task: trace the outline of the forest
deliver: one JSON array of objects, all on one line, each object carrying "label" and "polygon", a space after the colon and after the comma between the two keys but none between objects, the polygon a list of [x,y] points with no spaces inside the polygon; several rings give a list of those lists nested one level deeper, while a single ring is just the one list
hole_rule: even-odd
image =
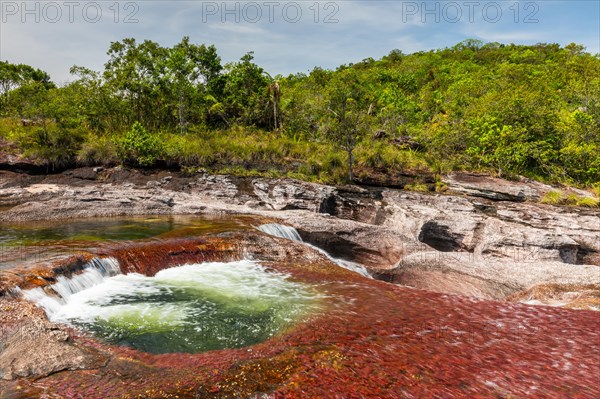
[{"label": "forest", "polygon": [[95,71],[82,66],[71,67],[72,81],[58,87],[45,71],[26,65],[0,61],[0,143],[2,151],[29,159],[51,172],[78,166],[125,166],[143,168],[172,168],[187,173],[208,172],[295,178],[333,184],[372,181],[405,173],[437,176],[452,170],[479,171],[510,179],[521,176],[551,183],[600,189],[600,56],[587,53],[583,46],[550,44],[523,45],[490,43],[469,39],[450,48],[406,54],[396,49],[379,60],[370,58],[332,70],[316,67],[309,73],[272,76],[255,62],[251,51],[236,62],[223,63],[214,45],[194,44],[186,37],[173,47],[127,38],[109,45],[103,71]]}]

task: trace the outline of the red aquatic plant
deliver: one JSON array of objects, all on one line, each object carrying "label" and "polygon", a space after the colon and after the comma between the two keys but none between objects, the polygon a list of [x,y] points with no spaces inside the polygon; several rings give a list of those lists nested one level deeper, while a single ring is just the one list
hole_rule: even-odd
[{"label": "red aquatic plant", "polygon": [[[417,290],[367,279],[338,267],[314,254],[286,262],[272,260],[264,263],[269,269],[289,274],[292,279],[303,282],[323,295],[321,310],[263,343],[246,348],[221,350],[195,354],[177,353],[154,355],[127,348],[107,345],[84,336],[73,335],[73,339],[82,345],[91,345],[108,354],[112,360],[99,370],[61,372],[39,380],[34,384],[15,382],[35,393],[42,390],[58,397],[73,398],[323,398],[547,398],[594,399],[600,397],[600,316],[598,312],[489,301]],[[239,257],[244,246],[258,241],[241,239],[232,245],[230,238],[214,237],[202,239],[174,240],[106,250],[106,254],[118,258],[125,270],[153,274],[162,266],[207,260],[225,260]],[[288,243],[289,251],[301,251],[294,243]]]}]

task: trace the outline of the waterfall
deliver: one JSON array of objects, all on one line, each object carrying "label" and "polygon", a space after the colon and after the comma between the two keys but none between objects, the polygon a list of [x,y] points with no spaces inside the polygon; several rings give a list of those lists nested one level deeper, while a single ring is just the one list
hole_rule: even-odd
[{"label": "waterfall", "polygon": [[357,263],[332,257],[328,252],[312,244],[304,242],[298,232],[294,227],[283,225],[276,223],[270,223],[268,224],[263,224],[256,227],[259,230],[265,233],[276,237],[288,239],[295,241],[301,242],[323,254],[331,261],[343,268],[357,273],[369,278],[372,278],[365,266]]},{"label": "waterfall", "polygon": [[271,223],[267,224],[263,224],[257,227],[257,229],[267,234],[277,237],[289,239],[294,241],[303,242],[303,241],[298,232],[294,227],[283,225],[276,223]]},{"label": "waterfall", "polygon": [[50,317],[62,307],[72,295],[94,286],[101,284],[107,278],[117,275],[121,273],[118,261],[113,258],[94,258],[85,265],[83,272],[68,278],[63,276],[59,276],[56,283],[45,288],[54,291],[55,295],[49,294],[41,287],[21,291],[24,297],[29,300],[34,302],[45,310],[46,314]]},{"label": "waterfall", "polygon": [[25,297],[45,309],[51,322],[68,324],[82,329],[113,344],[128,346],[151,353],[200,352],[208,350],[240,347],[264,341],[290,325],[321,309],[320,298],[326,297],[302,283],[291,281],[286,274],[270,270],[255,261],[211,262],[188,264],[162,269],[152,276],[133,273],[112,275],[119,269],[115,260],[100,259],[83,273],[70,279],[65,279],[44,290],[38,289],[23,291]]}]

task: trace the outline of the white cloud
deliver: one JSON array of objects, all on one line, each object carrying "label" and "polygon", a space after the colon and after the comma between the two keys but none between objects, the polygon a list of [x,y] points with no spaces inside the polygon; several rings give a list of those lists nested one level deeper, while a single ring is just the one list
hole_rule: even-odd
[{"label": "white cloud", "polygon": [[[98,23],[87,23],[79,14],[73,24],[64,19],[56,24],[28,22],[22,24],[19,17],[2,15],[9,20],[0,22],[0,58],[15,62],[26,63],[48,71],[56,82],[69,79],[68,70],[74,63],[100,70],[107,58],[105,53],[111,41],[134,37],[139,40],[150,39],[167,46],[173,45],[186,35],[196,42],[216,45],[224,62],[236,60],[248,51],[254,51],[256,62],[273,74],[281,73],[306,72],[316,65],[331,69],[343,63],[356,62],[368,57],[379,58],[396,47],[407,53],[451,46],[467,38],[477,38],[487,41],[524,43],[553,42],[564,44],[575,42],[585,45],[590,52],[600,53],[598,12],[600,6],[595,2],[584,1],[566,2],[561,1],[535,2],[540,8],[536,16],[540,22],[533,24],[515,23],[512,7],[516,4],[520,7],[519,19],[524,16],[526,2],[502,2],[502,19],[493,24],[479,11],[471,23],[463,3],[455,2],[463,7],[460,21],[451,24],[452,10],[440,15],[428,14],[424,10],[406,8],[412,5],[422,6],[423,2],[379,1],[337,1],[338,8],[325,8],[326,1],[318,2],[316,9],[313,2],[296,2],[302,6],[302,17],[295,23],[288,22],[294,15],[292,7],[287,16],[283,13],[285,2],[274,10],[273,21],[269,21],[269,10],[261,5],[261,16],[256,23],[248,22],[257,16],[252,10],[246,8],[247,14],[240,14],[240,23],[232,22],[233,14],[222,15],[224,10],[218,9],[216,13],[207,13],[207,2],[195,1],[138,1],[139,8],[133,16],[139,23],[124,23],[123,19],[135,9],[124,9],[124,2],[119,3],[118,23],[114,22],[115,15],[112,2],[101,2],[103,15]],[[444,2],[428,2],[428,10],[443,10]],[[333,12],[331,19],[338,19],[338,23],[324,23],[324,18]],[[211,3],[221,8],[223,2]],[[229,22],[220,21],[225,17]]]}]

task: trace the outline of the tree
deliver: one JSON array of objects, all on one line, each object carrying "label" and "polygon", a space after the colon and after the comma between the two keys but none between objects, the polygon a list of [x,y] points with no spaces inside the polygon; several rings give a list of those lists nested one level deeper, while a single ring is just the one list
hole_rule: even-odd
[{"label": "tree", "polygon": [[[426,168],[440,172],[460,168],[494,170],[503,175],[519,174],[548,181],[592,185],[600,180],[600,55],[591,55],[580,45],[537,44],[532,46],[480,42],[470,39],[450,48],[407,54],[394,50],[380,60],[371,59],[329,70],[316,67],[309,73],[272,77],[256,63],[252,52],[245,54],[239,61],[222,66],[215,47],[193,43],[186,37],[172,47],[164,47],[152,41],[137,42],[130,38],[110,44],[105,70],[98,72],[81,67],[71,68],[77,80],[56,89],[47,74],[30,66],[0,62],[0,114],[13,120],[0,120],[0,135],[18,144],[22,150],[51,165],[70,164],[83,136],[86,148],[101,149],[103,143],[121,143],[120,152],[125,163],[149,165],[162,156],[155,132],[178,144],[186,159],[199,159],[199,151],[216,152],[228,145],[238,147],[261,129],[275,130],[283,134],[267,136],[278,142],[266,144],[268,156],[257,155],[264,143],[257,143],[257,150],[236,155],[243,164],[256,158],[294,160],[292,169],[316,175],[333,165],[325,160],[336,158],[335,167],[340,171],[347,153],[349,181],[353,179],[353,162],[386,171],[397,167]],[[410,136],[416,146],[391,147],[394,136]],[[379,131],[375,145],[364,140],[369,131]],[[323,148],[323,160],[305,153]],[[112,160],[116,159],[116,147],[110,144],[111,150],[104,152]],[[230,143],[219,138],[236,132]],[[24,127],[17,118],[34,120]],[[214,132],[235,127],[231,132]],[[237,151],[222,151],[228,156]]]},{"label": "tree", "polygon": [[575,182],[582,184],[587,184],[600,181],[600,133],[598,121],[594,121],[593,116],[589,113],[578,110],[567,115],[561,123],[561,127],[563,131],[563,142],[560,153],[564,166],[564,175]]},{"label": "tree", "polygon": [[277,130],[279,126],[278,123],[278,114],[280,106],[281,92],[280,84],[278,77],[274,78],[265,71],[264,74],[268,80],[267,92],[272,103],[273,115],[273,124],[274,130]]},{"label": "tree", "polygon": [[224,102],[226,113],[231,117],[246,125],[268,126],[270,112],[268,92],[268,79],[264,72],[264,70],[253,62],[254,57],[252,52],[248,52],[237,62],[226,65],[226,72],[224,92]]},{"label": "tree", "polygon": [[352,183],[353,179],[354,150],[358,141],[363,135],[366,129],[366,120],[370,106],[365,104],[366,99],[366,95],[361,84],[355,74],[352,70],[347,70],[334,80],[330,88],[328,109],[333,116],[329,130],[330,138],[347,152],[348,181]]},{"label": "tree", "polygon": [[164,61],[167,55],[167,50],[154,42],[147,40],[139,44],[132,38],[127,38],[120,42],[112,42],[107,53],[111,59],[105,64],[104,78],[107,84],[113,87],[113,92],[129,104],[128,119],[148,124],[157,128],[165,118],[164,113],[164,103],[160,95],[161,87],[160,83],[164,76]]},{"label": "tree", "polygon": [[73,93],[71,97],[76,102],[76,106],[82,117],[82,124],[86,127],[97,133],[115,132],[120,130],[127,125],[129,119],[127,113],[123,111],[126,107],[120,97],[112,90],[115,88],[105,82],[101,73],[79,66],[73,66],[69,71],[78,78],[63,88]]},{"label": "tree", "polygon": [[199,108],[206,108],[210,97],[219,96],[221,91],[219,79],[222,68],[215,46],[196,45],[189,42],[189,37],[184,37],[181,42],[168,50],[168,57],[166,61],[166,79],[170,87],[174,88],[177,105],[178,123],[181,133],[185,132],[188,109],[195,105]]},{"label": "tree", "polygon": [[[50,81],[50,76],[45,72],[39,69],[36,69],[28,65],[22,64],[12,64],[8,62],[0,61],[0,115],[7,111],[11,112],[7,109],[12,105],[20,109],[18,104],[10,104],[9,94],[17,89],[25,85],[35,86],[45,90],[50,89],[55,87],[54,83]],[[16,102],[27,100],[22,95]]]}]

